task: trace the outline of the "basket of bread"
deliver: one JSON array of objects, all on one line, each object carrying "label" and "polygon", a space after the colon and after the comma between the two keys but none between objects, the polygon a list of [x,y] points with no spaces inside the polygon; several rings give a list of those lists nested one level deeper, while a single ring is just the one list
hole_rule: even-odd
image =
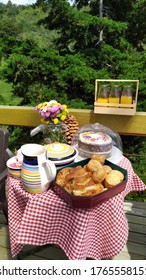
[{"label": "basket of bread", "polygon": [[121,192],[125,189],[128,177],[127,170],[105,159],[105,157],[103,156],[92,155],[92,157],[69,165],[57,171],[56,179],[52,182],[51,186],[55,193],[56,193],[67,203],[74,208],[83,208],[85,209],[94,207],[104,202],[113,197]]}]

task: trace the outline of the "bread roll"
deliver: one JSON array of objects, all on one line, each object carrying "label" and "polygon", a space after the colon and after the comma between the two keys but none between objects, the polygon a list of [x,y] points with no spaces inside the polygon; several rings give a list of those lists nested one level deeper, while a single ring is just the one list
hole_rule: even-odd
[{"label": "bread roll", "polygon": [[113,173],[113,175],[117,174],[122,182],[124,180],[124,176],[122,172],[118,170],[114,170],[110,171],[111,176]]},{"label": "bread roll", "polygon": [[109,172],[105,178],[104,182],[104,186],[107,188],[110,188],[122,182],[124,178],[124,176],[120,171],[118,172],[112,172],[114,171],[118,171],[116,170],[111,170],[113,171]]},{"label": "bread roll", "polygon": [[100,169],[99,169],[95,171],[94,172],[92,176],[92,178],[96,184],[97,183],[100,182],[101,183],[105,178],[107,174],[103,168],[102,168]]},{"label": "bread roll", "polygon": [[99,156],[101,155],[92,155],[91,158],[92,159],[99,161],[103,166],[105,162],[105,157],[103,155]]},{"label": "bread roll", "polygon": [[93,173],[95,171],[99,169],[102,169],[102,164],[98,161],[94,159],[92,159],[88,162],[87,166],[87,170]]},{"label": "bread roll", "polygon": [[104,171],[108,174],[111,170],[112,172],[112,168],[111,167],[107,165],[103,165],[103,167]]}]

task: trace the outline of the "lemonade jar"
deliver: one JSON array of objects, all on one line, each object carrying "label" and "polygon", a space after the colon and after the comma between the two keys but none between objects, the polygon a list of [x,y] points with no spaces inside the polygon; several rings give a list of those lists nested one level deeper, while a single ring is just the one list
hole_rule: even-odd
[{"label": "lemonade jar", "polygon": [[[120,102],[120,95],[121,89],[119,85],[113,85],[110,92],[109,97],[109,103],[119,104]],[[113,105],[112,107],[114,107]]]},{"label": "lemonade jar", "polygon": [[121,104],[132,104],[133,103],[133,99],[131,85],[125,85],[123,88],[122,94],[121,97]]},{"label": "lemonade jar", "polygon": [[102,85],[99,87],[98,96],[96,102],[99,103],[108,103],[109,93],[109,86],[107,85]]}]

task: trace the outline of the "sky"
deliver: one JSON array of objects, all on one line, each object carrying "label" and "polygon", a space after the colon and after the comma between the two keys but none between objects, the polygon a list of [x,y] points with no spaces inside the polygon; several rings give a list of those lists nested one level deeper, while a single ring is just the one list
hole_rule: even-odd
[{"label": "sky", "polygon": [[[36,0],[11,0],[12,3],[18,5],[28,5],[36,3]],[[0,3],[7,4],[8,2],[8,0],[0,0]]]},{"label": "sky", "polygon": [[[32,4],[36,2],[36,0],[11,0],[12,3],[18,5],[25,5]],[[0,3],[7,4],[8,0],[0,0]]]}]

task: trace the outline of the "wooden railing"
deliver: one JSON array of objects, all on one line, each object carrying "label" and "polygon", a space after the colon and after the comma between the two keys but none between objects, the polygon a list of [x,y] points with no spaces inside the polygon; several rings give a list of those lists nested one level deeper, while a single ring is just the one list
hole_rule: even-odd
[{"label": "wooden railing", "polygon": [[[133,116],[113,115],[95,114],[92,110],[74,109],[69,109],[70,114],[73,114],[76,118],[79,124],[79,128],[87,124],[99,123],[108,127],[116,131],[121,135],[146,136],[146,112],[138,112]],[[33,107],[15,106],[0,106],[0,125],[13,125],[18,126],[35,127],[40,124],[40,119],[39,115],[35,112]]]}]

